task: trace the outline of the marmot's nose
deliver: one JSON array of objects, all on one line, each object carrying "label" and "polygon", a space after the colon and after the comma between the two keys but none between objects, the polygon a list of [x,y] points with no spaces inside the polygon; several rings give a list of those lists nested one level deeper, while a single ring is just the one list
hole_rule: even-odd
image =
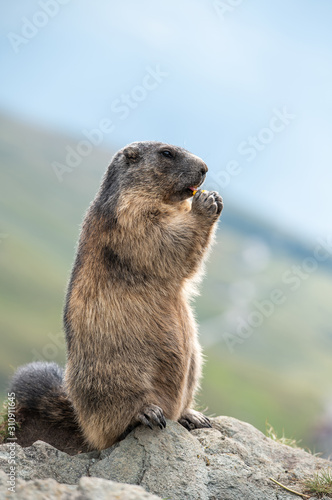
[{"label": "marmot's nose", "polygon": [[202,161],[201,171],[202,175],[205,175],[207,173],[208,169],[207,165],[203,162]]}]

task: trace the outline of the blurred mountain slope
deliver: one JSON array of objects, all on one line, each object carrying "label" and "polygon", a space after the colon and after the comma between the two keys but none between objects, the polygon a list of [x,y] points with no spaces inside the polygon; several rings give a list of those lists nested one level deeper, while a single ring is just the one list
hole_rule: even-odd
[{"label": "blurred mountain slope", "polygon": [[[303,269],[304,258],[312,257],[315,243],[303,243],[270,224],[226,204],[220,223],[216,244],[209,259],[206,276],[201,287],[201,294],[195,305],[207,361],[199,403],[217,414],[228,414],[249,421],[263,430],[266,418],[278,429],[309,442],[308,433],[331,390],[332,320],[331,304],[332,288],[331,257],[303,280],[294,292],[283,277],[296,265]],[[113,153],[95,148],[72,172],[63,174],[63,182],[59,181],[52,167],[52,161],[64,162],[67,146],[75,148],[79,139],[58,135],[2,116],[0,122],[1,202],[0,246],[1,284],[0,290],[1,316],[0,385],[4,394],[8,377],[18,365],[36,359],[55,360],[64,364],[65,354],[62,332],[62,310],[66,285],[72,264],[81,221]],[[248,331],[245,340],[238,337],[238,325],[259,310],[257,304],[266,303],[274,289],[279,289],[285,298],[283,304],[275,307],[259,326]],[[229,338],[236,339],[230,346]]]}]

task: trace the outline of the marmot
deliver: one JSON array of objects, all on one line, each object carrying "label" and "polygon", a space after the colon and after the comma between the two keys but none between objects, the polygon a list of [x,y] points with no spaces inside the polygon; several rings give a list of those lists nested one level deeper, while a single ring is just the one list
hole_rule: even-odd
[{"label": "marmot", "polygon": [[196,324],[189,303],[199,277],[203,259],[209,247],[223,206],[221,197],[215,192],[206,192],[198,189],[205,179],[208,168],[201,159],[182,148],[154,141],[133,142],[116,153],[102,180],[101,186],[84,219],[75,260],[68,288],[64,312],[64,323],[68,353],[64,377],[60,368],[54,363],[33,363],[20,368],[13,377],[10,391],[16,393],[18,407],[38,414],[53,423],[74,428],[78,425],[91,448],[100,450],[109,447],[140,423],[148,426],[157,425],[162,429],[166,424],[165,418],[177,421],[188,428],[210,427],[209,419],[192,408],[194,395],[201,375],[201,352],[197,337]]}]

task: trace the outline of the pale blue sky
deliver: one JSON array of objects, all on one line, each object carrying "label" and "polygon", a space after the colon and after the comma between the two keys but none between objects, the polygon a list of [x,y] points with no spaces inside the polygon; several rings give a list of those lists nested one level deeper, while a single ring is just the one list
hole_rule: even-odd
[{"label": "pale blue sky", "polygon": [[[332,211],[332,3],[328,0],[260,0],[226,1],[191,0],[160,2],[149,0],[116,2],[112,1],[63,0],[54,7],[55,0],[21,0],[3,5],[0,25],[2,71],[0,101],[0,110],[28,121],[74,135],[78,141],[84,138],[82,130],[96,127],[102,118],[110,118],[115,126],[113,132],[106,135],[102,145],[120,147],[134,140],[156,139],[183,146],[206,159],[211,172],[210,185],[215,187],[230,161],[237,166],[228,185],[218,184],[226,203],[238,204],[271,220],[287,229],[312,238],[332,233],[331,215]],[[137,90],[150,70],[158,66],[164,75],[153,90]],[[114,108],[115,99],[123,100],[123,94],[130,94],[135,106],[124,120]],[[34,35],[24,43],[14,36],[27,34],[25,19],[46,25],[35,29]],[[58,9],[53,18],[42,12],[42,4]],[[293,116],[284,123],[275,117],[284,109]],[[254,150],[248,151],[247,141],[254,141]]]}]

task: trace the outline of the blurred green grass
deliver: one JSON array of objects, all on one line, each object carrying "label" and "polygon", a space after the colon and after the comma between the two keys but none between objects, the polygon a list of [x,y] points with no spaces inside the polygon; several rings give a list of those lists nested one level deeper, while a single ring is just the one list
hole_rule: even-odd
[{"label": "blurred green grass", "polygon": [[[295,264],[300,265],[305,256],[310,256],[312,249],[283,232],[246,214],[238,213],[234,207],[226,205],[221,221],[216,244],[209,259],[206,276],[195,304],[206,360],[202,385],[198,400],[201,407],[207,406],[210,413],[231,415],[254,424],[264,432],[267,419],[278,432],[300,439],[304,445],[311,445],[310,434],[313,426],[331,392],[332,320],[331,313],[332,280],[331,267],[328,262],[304,280],[297,291],[292,292],[282,280],[282,274]],[[112,151],[95,150],[72,172],[64,175],[63,182],[59,182],[51,166],[52,160],[63,161],[67,145],[75,146],[75,139],[56,135],[3,117],[0,121],[1,207],[2,218],[0,232],[7,236],[0,239],[1,284],[0,289],[1,317],[0,384],[2,398],[5,394],[8,378],[18,365],[40,358],[65,363],[62,330],[62,310],[66,286],[74,256],[81,220],[99,185],[101,177],[112,156]],[[267,299],[274,288],[281,288],[286,299],[242,344],[236,344],[232,353],[223,339],[225,332],[235,334],[236,318],[255,309],[254,301]]]}]

